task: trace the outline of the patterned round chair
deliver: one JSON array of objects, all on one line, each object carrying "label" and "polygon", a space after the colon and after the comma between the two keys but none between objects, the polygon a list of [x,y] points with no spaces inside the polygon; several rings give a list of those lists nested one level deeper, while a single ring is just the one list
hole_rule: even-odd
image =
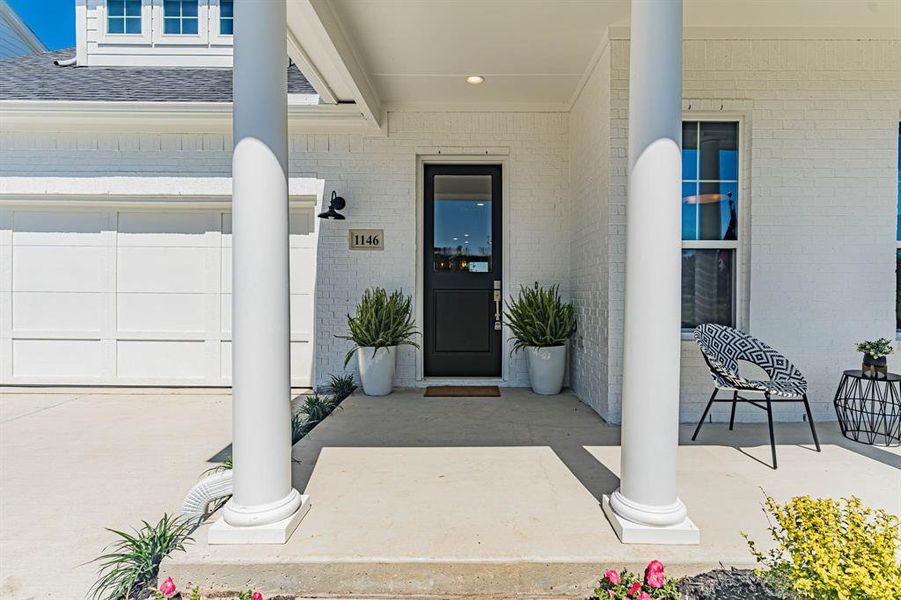
[{"label": "patterned round chair", "polygon": [[[773,467],[777,469],[777,463],[772,410],[772,402],[803,402],[816,448],[819,453],[820,447],[807,396],[807,383],[800,371],[785,357],[761,341],[737,329],[717,324],[703,324],[694,329],[694,337],[710,370],[715,387],[692,437],[695,440],[711,407],[714,402],[732,402],[729,430],[733,429],[737,402],[745,402],[767,411]],[[739,372],[738,361],[745,361],[763,369],[769,380],[753,380],[742,377]],[[754,399],[741,396],[740,392],[756,392],[763,395],[763,399]],[[716,398],[720,391],[732,392],[732,398]]]}]

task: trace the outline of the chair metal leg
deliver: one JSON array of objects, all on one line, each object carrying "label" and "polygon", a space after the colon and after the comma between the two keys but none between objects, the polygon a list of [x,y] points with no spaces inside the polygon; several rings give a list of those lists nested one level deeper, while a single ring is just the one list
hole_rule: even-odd
[{"label": "chair metal leg", "polygon": [[709,401],[706,406],[701,418],[691,439],[694,442],[712,405],[716,396],[718,390],[715,388],[711,396]]},{"label": "chair metal leg", "polygon": [[773,419],[771,402],[769,393],[765,393],[765,397],[766,407],[770,437],[773,467],[774,470],[778,468],[777,465],[776,448],[775,443]]},{"label": "chair metal leg", "polygon": [[729,430],[732,431],[733,429],[736,409],[737,401],[738,391],[734,391],[730,417]]},{"label": "chair metal leg", "polygon": [[817,452],[821,451],[815,426],[808,400],[806,393],[802,397],[807,416]]}]

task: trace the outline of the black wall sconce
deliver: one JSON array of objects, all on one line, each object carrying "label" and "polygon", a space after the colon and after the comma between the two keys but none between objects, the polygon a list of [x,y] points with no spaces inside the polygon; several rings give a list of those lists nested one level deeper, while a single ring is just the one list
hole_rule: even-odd
[{"label": "black wall sconce", "polygon": [[337,196],[336,192],[332,191],[329,207],[327,211],[318,214],[318,218],[327,219],[345,220],[346,217],[338,212],[339,211],[344,209],[346,205],[346,201],[343,197]]}]

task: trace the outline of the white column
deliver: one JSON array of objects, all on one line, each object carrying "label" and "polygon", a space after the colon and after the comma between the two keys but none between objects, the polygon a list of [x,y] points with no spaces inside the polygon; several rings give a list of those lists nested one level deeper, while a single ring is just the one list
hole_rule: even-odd
[{"label": "white column", "polygon": [[699,535],[676,492],[679,408],[681,273],[681,119],[682,80],[682,0],[633,0],[631,10],[628,198],[627,208],[624,358],[620,488],[604,503],[603,507],[623,543],[698,543]]},{"label": "white column", "polygon": [[286,0],[235,1],[234,64],[232,245],[233,267],[232,297],[233,495],[222,511],[223,518],[210,529],[209,543],[276,543],[286,541],[308,507],[291,483],[289,268],[288,215]]}]

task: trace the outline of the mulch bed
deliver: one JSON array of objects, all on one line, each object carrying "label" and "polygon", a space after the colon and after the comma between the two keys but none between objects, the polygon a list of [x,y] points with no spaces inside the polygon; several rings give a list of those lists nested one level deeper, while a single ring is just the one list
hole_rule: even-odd
[{"label": "mulch bed", "polygon": [[719,569],[684,578],[677,584],[683,600],[790,600],[792,597],[786,596],[774,589],[755,575],[752,570],[734,569],[730,570]]}]

